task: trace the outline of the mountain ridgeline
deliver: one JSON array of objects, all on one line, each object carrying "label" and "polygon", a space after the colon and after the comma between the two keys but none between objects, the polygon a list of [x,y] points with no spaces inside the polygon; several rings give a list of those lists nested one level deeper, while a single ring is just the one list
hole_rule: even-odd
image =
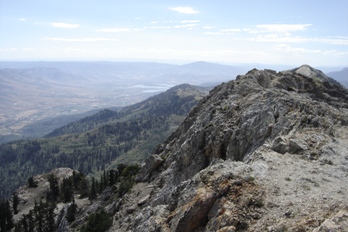
[{"label": "mountain ridgeline", "polygon": [[163,142],[180,123],[194,105],[204,96],[208,93],[208,89],[184,84],[172,88],[167,91],[134,105],[124,108],[120,111],[104,110],[55,130],[49,134],[46,138],[30,140],[22,140],[0,145],[0,193],[2,198],[8,197],[14,189],[25,183],[28,177],[49,171],[59,167],[68,167],[87,174],[104,170],[108,165],[114,167],[119,163],[139,163],[153,151],[157,144]]},{"label": "mountain ridgeline", "polygon": [[[348,200],[346,196],[348,189],[348,90],[320,71],[306,65],[297,68],[280,72],[254,69],[232,81],[217,86],[205,97],[202,91],[188,102],[201,98],[186,116],[177,121],[179,114],[151,118],[159,109],[169,111],[173,108],[170,101],[162,105],[153,98],[116,113],[107,111],[100,112],[100,117],[105,117],[106,121],[94,119],[95,124],[85,120],[67,125],[53,132],[60,136],[9,144],[0,148],[14,153],[2,152],[6,165],[0,167],[6,173],[18,174],[10,166],[27,173],[38,167],[31,165],[43,158],[42,162],[66,165],[69,158],[83,171],[91,172],[105,169],[110,170],[101,175],[100,183],[105,183],[98,193],[91,191],[94,198],[84,198],[75,192],[76,202],[62,203],[54,209],[57,216],[52,226],[59,231],[162,231],[167,232],[250,231],[345,231],[348,226]],[[113,153],[119,149],[133,162],[140,157],[145,160],[139,169],[133,166],[127,167],[114,163]],[[178,86],[173,93],[175,102],[193,92],[197,94],[197,89],[187,86],[189,91],[182,91],[183,87]],[[157,136],[163,140],[152,153],[145,145]],[[116,173],[124,174],[120,182],[105,181]],[[76,204],[72,221],[68,208]],[[94,189],[96,184],[93,179],[88,189]],[[117,154],[116,161],[122,161],[122,155]],[[140,150],[147,150],[145,155],[139,155]],[[24,157],[33,157],[26,163]],[[44,154],[51,148],[52,154]],[[148,105],[157,107],[148,110]],[[173,133],[163,133],[172,129]]]},{"label": "mountain ridgeline", "polygon": [[[236,80],[217,86],[191,110],[188,116],[179,127],[144,163],[137,178],[138,182],[122,201],[122,205],[114,208],[114,222],[109,231],[246,231],[328,231],[332,230],[343,231],[347,228],[348,199],[345,194],[348,190],[348,157],[346,152],[348,148],[348,91],[331,78],[307,65],[295,69],[281,72],[254,69],[243,75],[237,76]],[[100,205],[100,209],[109,209],[113,203],[109,202],[105,205]]]},{"label": "mountain ridgeline", "polygon": [[46,137],[51,137],[66,134],[78,133],[93,129],[102,125],[112,124],[115,121],[121,123],[128,120],[141,120],[144,118],[155,118],[162,117],[166,118],[173,114],[185,116],[195,103],[204,95],[208,93],[209,88],[203,88],[196,86],[191,86],[187,84],[183,84],[172,88],[167,92],[159,94],[141,102],[124,108],[118,112],[106,109],[99,112],[91,116],[89,116],[75,122],[70,123],[49,133]]}]

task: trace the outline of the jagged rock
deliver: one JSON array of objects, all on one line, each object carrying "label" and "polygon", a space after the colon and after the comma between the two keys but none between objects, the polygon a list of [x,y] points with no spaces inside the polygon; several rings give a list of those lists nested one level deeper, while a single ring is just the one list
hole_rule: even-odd
[{"label": "jagged rock", "polygon": [[[175,132],[156,150],[155,154],[146,161],[138,180],[147,182],[137,184],[129,197],[125,198],[112,230],[133,231],[270,231],[307,231],[331,229],[345,226],[345,212],[335,219],[329,216],[334,212],[338,204],[348,204],[345,194],[348,190],[348,173],[346,153],[348,146],[348,92],[319,71],[307,66],[303,66],[297,69],[281,72],[254,69],[232,81],[218,86],[205,98],[201,100]],[[141,193],[140,189],[147,185],[151,187],[151,192]],[[130,216],[123,216],[129,207],[135,207]],[[156,156],[162,159],[155,165]],[[128,219],[131,215],[135,220]]]},{"label": "jagged rock", "polygon": [[168,212],[167,207],[163,205],[158,205],[160,206],[152,207],[147,207],[142,210],[137,216],[135,219],[134,227],[133,231],[139,232],[146,231],[166,231],[164,232],[170,231],[168,226],[165,220],[168,216]]},{"label": "jagged rock", "polygon": [[105,207],[104,208],[106,213],[111,214],[109,215],[113,215],[119,210],[122,203],[122,201],[123,200],[119,199],[114,201],[113,202]]},{"label": "jagged rock", "polygon": [[281,136],[278,137],[273,140],[272,149],[277,152],[283,154],[284,154],[289,151],[289,146]]},{"label": "jagged rock", "polygon": [[348,227],[348,207],[344,207],[346,208],[342,209],[336,214],[331,218],[327,219],[317,228],[312,231],[314,232],[322,232],[339,231],[343,231],[341,232],[347,231]]},{"label": "jagged rock", "polygon": [[[315,219],[305,222],[304,218],[323,218],[330,211],[325,205],[333,205],[338,201],[347,201],[342,194],[348,189],[347,185],[340,184],[347,175],[347,169],[334,167],[335,163],[348,163],[343,157],[348,146],[347,136],[348,114],[348,92],[320,72],[308,66],[303,66],[297,69],[281,72],[254,69],[233,81],[218,86],[193,109],[182,124],[143,166],[139,181],[149,181],[151,186],[155,186],[151,194],[140,196],[125,202],[123,208],[134,207],[135,222],[128,222],[125,217],[118,228],[127,228],[134,231],[142,231],[146,228],[151,231],[275,231],[290,228],[296,231],[309,231],[318,226],[319,219]],[[330,164],[321,162],[313,163],[317,160],[330,160]],[[324,194],[325,204],[320,203]],[[307,212],[299,215],[293,212]]]},{"label": "jagged rock", "polygon": [[130,206],[132,207],[127,208],[127,213],[129,214],[133,213],[136,209],[137,206],[135,205]]},{"label": "jagged rock", "polygon": [[146,195],[146,196],[140,199],[137,204],[140,206],[144,204],[149,200],[150,196],[151,195]]},{"label": "jagged rock", "polygon": [[144,181],[148,179],[149,178],[149,174],[154,170],[160,165],[162,164],[163,160],[159,155],[152,155],[148,157],[142,167],[136,179],[138,181]]}]

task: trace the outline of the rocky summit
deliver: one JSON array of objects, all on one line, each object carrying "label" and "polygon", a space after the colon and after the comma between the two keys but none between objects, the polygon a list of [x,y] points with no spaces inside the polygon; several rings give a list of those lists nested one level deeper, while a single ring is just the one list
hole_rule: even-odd
[{"label": "rocky summit", "polygon": [[189,115],[181,125],[143,164],[137,178],[137,182],[124,197],[103,207],[105,211],[114,215],[111,231],[175,231],[179,232],[192,231],[217,231],[221,232],[246,231],[348,231],[348,91],[331,78],[307,65],[298,68],[281,72],[254,69],[230,82],[221,84],[215,88],[191,110]]}]

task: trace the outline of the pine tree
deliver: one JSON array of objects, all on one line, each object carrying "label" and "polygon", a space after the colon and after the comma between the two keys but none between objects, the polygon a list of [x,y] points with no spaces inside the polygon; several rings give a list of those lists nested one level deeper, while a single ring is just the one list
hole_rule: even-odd
[{"label": "pine tree", "polygon": [[50,195],[53,199],[55,202],[58,198],[60,193],[59,188],[58,178],[56,177],[52,174],[50,174],[48,178],[48,180],[50,184],[50,194],[52,195]]},{"label": "pine tree", "polygon": [[83,178],[79,185],[80,193],[80,197],[83,198],[88,196],[89,192],[89,187],[88,180],[85,178]]},{"label": "pine tree", "polygon": [[0,202],[0,232],[6,231],[6,207],[5,202]]},{"label": "pine tree", "polygon": [[47,206],[47,211],[45,216],[46,216],[45,221],[46,223],[44,232],[45,231],[55,231],[55,218],[54,220],[55,216],[54,211],[55,205],[56,204],[52,203],[48,205]]},{"label": "pine tree", "polygon": [[23,231],[22,224],[21,223],[17,223],[16,225],[15,223],[15,227],[14,232],[22,232]]},{"label": "pine tree", "polygon": [[25,214],[21,220],[21,222],[23,229],[24,232],[29,232],[28,223],[26,217],[26,216]]},{"label": "pine tree", "polygon": [[19,199],[17,194],[15,193],[17,192],[13,192],[12,200],[13,204],[13,213],[16,214],[18,213],[18,209]]},{"label": "pine tree", "polygon": [[115,183],[116,185],[116,171],[114,170],[110,170],[109,173],[109,185],[110,187],[114,185]]},{"label": "pine tree", "polygon": [[91,200],[92,200],[96,199],[97,195],[96,182],[94,177],[92,177],[92,184],[90,193],[89,198]]},{"label": "pine tree", "polygon": [[44,204],[41,199],[40,202],[38,206],[37,207],[37,211],[35,217],[37,224],[37,230],[38,232],[42,232],[43,231],[44,217],[43,219],[44,213]]},{"label": "pine tree", "polygon": [[73,202],[71,204],[68,208],[67,211],[66,218],[69,223],[73,222],[75,219],[75,215],[77,207],[77,204],[76,206],[75,201],[73,197]]},{"label": "pine tree", "polygon": [[29,231],[34,231],[35,226],[35,222],[33,217],[33,213],[31,209],[27,215],[28,227]]},{"label": "pine tree", "polygon": [[73,197],[73,184],[71,179],[69,178],[64,178],[61,186],[61,190],[63,197],[63,202],[66,203],[71,201]]},{"label": "pine tree", "polygon": [[12,210],[11,210],[9,201],[6,201],[6,229],[9,230],[13,228],[14,226],[13,219],[13,215]]},{"label": "pine tree", "polygon": [[28,179],[28,187],[30,188],[34,188],[38,187],[37,182],[36,184],[36,180],[35,182],[33,176],[30,176]]}]

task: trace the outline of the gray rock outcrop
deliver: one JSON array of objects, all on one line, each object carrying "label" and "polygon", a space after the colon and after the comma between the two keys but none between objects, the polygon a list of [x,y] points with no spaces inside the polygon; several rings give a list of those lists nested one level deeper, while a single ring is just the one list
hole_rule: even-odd
[{"label": "gray rock outcrop", "polygon": [[332,228],[340,232],[346,222],[335,225],[331,224],[344,216],[348,200],[345,194],[348,190],[348,97],[348,91],[318,70],[305,65],[299,68],[278,73],[271,70],[252,70],[233,81],[219,85],[193,109],[181,125],[155,152],[145,163],[138,178],[139,183],[127,195],[114,219],[114,224],[110,231],[273,231],[328,231],[324,228]]}]

